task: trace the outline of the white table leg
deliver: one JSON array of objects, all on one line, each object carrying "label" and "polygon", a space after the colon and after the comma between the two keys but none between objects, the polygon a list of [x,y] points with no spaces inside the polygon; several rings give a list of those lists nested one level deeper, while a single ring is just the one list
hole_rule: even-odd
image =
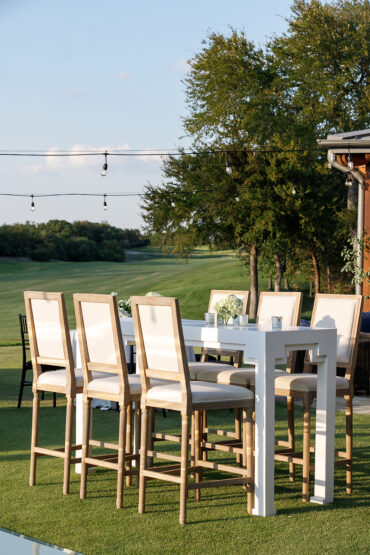
[{"label": "white table leg", "polygon": [[257,516],[272,516],[276,514],[274,502],[274,447],[275,425],[274,359],[270,354],[266,354],[266,335],[263,344],[258,345],[258,357],[256,361],[255,394],[255,500],[253,514]]},{"label": "white table leg", "polygon": [[318,362],[317,367],[317,381],[316,425],[315,448],[315,469],[314,496],[310,498],[310,502],[321,504],[333,503],[334,483],[334,452],[335,430],[335,412],[336,390],[335,380],[336,372],[336,338],[333,336],[327,339],[327,355],[323,361]]}]

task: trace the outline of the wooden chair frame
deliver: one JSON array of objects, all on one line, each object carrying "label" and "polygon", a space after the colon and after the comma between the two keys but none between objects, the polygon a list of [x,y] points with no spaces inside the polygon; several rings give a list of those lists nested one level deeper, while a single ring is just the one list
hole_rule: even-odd
[{"label": "wooden chair frame", "polygon": [[[116,505],[119,510],[123,505],[123,497],[124,477],[126,477],[126,484],[130,485],[132,475],[138,476],[138,466],[133,470],[131,461],[139,459],[138,451],[140,436],[140,395],[131,395],[128,377],[128,371],[123,342],[116,299],[116,295],[86,294],[73,294],[84,381],[83,394],[83,432],[80,498],[85,499],[86,495],[88,466],[96,466],[118,471]],[[82,308],[82,303],[101,303],[108,304],[112,327],[112,333],[117,364],[112,364],[90,361],[88,346]],[[118,403],[120,408],[119,423],[118,444],[91,439],[92,417],[91,404],[93,398],[104,399]],[[118,376],[120,387],[118,394],[98,391],[88,391],[88,386],[92,379],[92,371],[97,371]],[[131,418],[133,401],[135,405],[136,446],[135,454],[132,453],[132,431]],[[117,453],[92,456],[91,447],[98,447],[116,451]]]},{"label": "wooden chair frame", "polygon": [[[139,513],[145,513],[145,498],[146,480],[151,479],[158,479],[180,484],[180,524],[186,524],[186,511],[188,490],[196,489],[196,500],[200,499],[200,488],[240,484],[247,486],[248,513],[252,511],[253,493],[252,417],[252,401],[238,402],[221,402],[195,404],[192,399],[189,370],[186,355],[178,301],[174,298],[142,297],[131,297],[131,303],[137,349],[137,358],[140,369],[142,384],[142,428],[140,458],[139,502]],[[202,428],[201,420],[203,411],[208,409],[229,408],[229,406],[243,409],[244,421],[243,446],[241,451],[243,456],[243,467],[236,467],[202,460],[202,440],[200,432]],[[171,307],[178,371],[166,371],[148,367],[147,357],[140,316],[140,309],[142,305]],[[169,409],[181,412],[181,456],[158,452],[150,449],[152,441],[149,418],[155,408]],[[180,403],[148,400],[147,395],[150,388],[150,377],[180,382],[182,394]],[[201,482],[203,468],[219,470],[239,475],[239,477]],[[192,466],[188,464],[189,453],[190,421],[194,413],[194,460]],[[177,436],[165,434],[153,434],[155,440],[162,440],[178,441]],[[158,467],[151,464],[153,458],[169,461],[173,464]],[[195,483],[188,483],[189,473],[195,474]],[[231,447],[228,451],[236,452]],[[179,470],[181,475],[176,474]]]},{"label": "wooden chair frame", "polygon": [[[52,456],[64,459],[63,494],[69,494],[70,472],[70,465],[82,461],[78,458],[71,459],[71,451],[81,449],[81,445],[72,445],[72,437],[74,406],[73,402],[76,394],[82,392],[82,388],[77,388],[74,370],[74,363],[68,324],[65,301],[63,293],[25,291],[24,296],[33,372],[33,381],[32,385],[33,395],[32,428],[31,445],[30,486],[34,486],[36,482],[36,464],[38,456]],[[38,446],[40,399],[40,393],[46,391],[65,394],[67,399],[65,437],[64,447],[55,449],[42,448]],[[32,306],[32,300],[58,301],[59,322],[60,326],[64,357],[60,358],[41,357],[39,353],[38,342]],[[38,379],[42,372],[42,365],[46,365],[59,368],[65,368],[67,378],[66,387],[38,383]]]},{"label": "wooden chair frame", "polygon": [[[315,467],[310,461],[311,452],[314,452],[314,447],[311,447],[311,408],[313,400],[316,396],[316,392],[308,393],[296,392],[291,396],[287,396],[285,390],[275,387],[275,395],[286,396],[288,409],[288,442],[280,441],[279,445],[286,446],[281,450],[276,450],[275,459],[289,463],[290,481],[295,481],[295,464],[303,465],[302,501],[309,501],[310,472]],[[349,383],[349,391],[336,389],[336,397],[345,397],[346,443],[345,451],[335,451],[337,458],[334,464],[346,467],[346,492],[351,494],[353,490],[352,473],[353,441],[353,432],[352,428],[353,416],[354,375],[356,364],[363,298],[359,295],[320,294],[316,294],[312,313],[311,326],[315,321],[317,306],[320,298],[355,299],[357,303],[353,320],[350,343],[350,355],[348,363],[337,362],[337,368],[345,368],[345,377]],[[294,414],[294,399],[299,399],[303,401],[304,418],[303,437],[303,452],[295,452]],[[310,362],[309,353],[305,354],[304,373],[311,373],[315,365]]]}]

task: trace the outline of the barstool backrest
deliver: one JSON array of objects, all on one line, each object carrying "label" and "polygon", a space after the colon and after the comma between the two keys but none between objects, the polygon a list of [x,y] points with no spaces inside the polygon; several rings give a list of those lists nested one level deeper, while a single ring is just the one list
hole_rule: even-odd
[{"label": "barstool backrest", "polygon": [[74,364],[69,329],[66,311],[65,301],[63,293],[25,291],[24,296],[28,330],[31,354],[34,378],[34,385],[41,372],[41,365],[45,365],[66,368],[67,374],[67,390],[74,395],[75,383]]}]

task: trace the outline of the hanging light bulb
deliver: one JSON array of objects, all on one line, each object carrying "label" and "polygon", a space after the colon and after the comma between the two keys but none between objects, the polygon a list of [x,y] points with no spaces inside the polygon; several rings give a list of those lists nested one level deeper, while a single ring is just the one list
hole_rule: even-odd
[{"label": "hanging light bulb", "polygon": [[238,202],[240,201],[239,195],[238,197],[236,194],[235,199],[235,201]]},{"label": "hanging light bulb", "polygon": [[345,186],[350,187],[353,185],[353,177],[350,173],[347,177],[347,178],[345,182]]},{"label": "hanging light bulb", "polygon": [[173,207],[173,209],[176,205],[176,204],[173,200],[171,203],[171,207]]},{"label": "hanging light bulb", "polygon": [[293,197],[294,196],[296,195],[296,191],[295,186],[293,186],[292,193]]},{"label": "hanging light bulb", "polygon": [[106,200],[106,194],[104,194],[104,198],[103,207],[105,211],[109,209],[108,208]]},{"label": "hanging light bulb", "polygon": [[228,175],[231,175],[233,170],[232,171],[232,167],[228,159],[226,159],[226,166],[225,170]]},{"label": "hanging light bulb", "polygon": [[105,161],[103,165],[102,171],[101,172],[101,176],[106,176],[107,174],[108,165],[107,162],[107,150],[105,153]]},{"label": "hanging light bulb", "polygon": [[352,171],[354,168],[354,164],[352,158],[352,156],[349,152],[347,159],[347,164],[348,168]]},{"label": "hanging light bulb", "polygon": [[34,200],[34,195],[31,195],[31,211],[35,211],[35,204],[33,198]]}]

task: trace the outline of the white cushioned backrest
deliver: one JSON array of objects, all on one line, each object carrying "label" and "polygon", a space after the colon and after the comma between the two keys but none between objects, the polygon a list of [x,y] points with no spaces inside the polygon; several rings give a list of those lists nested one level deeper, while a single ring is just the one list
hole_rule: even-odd
[{"label": "white cushioned backrest", "polygon": [[241,294],[239,294],[226,292],[224,293],[216,293],[212,294],[212,295],[209,312],[214,313],[216,312],[215,307],[216,303],[217,303],[221,300],[225,299],[227,297],[231,294],[233,295],[242,301],[244,306],[245,295]]},{"label": "white cushioned backrest", "polygon": [[31,303],[38,351],[39,356],[61,359],[65,359],[65,355],[63,347],[61,324],[60,323],[59,305],[57,300],[37,299],[31,299]]},{"label": "white cushioned backrest", "polygon": [[112,364],[116,365],[118,363],[115,349],[111,315],[110,311],[110,307],[108,303],[89,302],[81,302],[81,308],[84,324],[89,358],[90,362],[99,363]]},{"label": "white cushioned backrest", "polygon": [[356,311],[357,300],[349,298],[347,299],[341,298],[317,297],[316,312],[314,316],[314,321],[310,324],[314,327],[337,328],[337,362],[343,364],[348,364],[350,360],[351,350],[351,337],[353,333],[354,320]]},{"label": "white cushioned backrest", "polygon": [[262,295],[260,298],[260,303],[258,317],[258,324],[271,324],[271,316],[280,316],[283,318],[282,323],[283,326],[288,326],[295,325],[294,318],[296,307],[296,303],[300,301],[296,295],[280,295]]},{"label": "white cushioned backrest", "polygon": [[179,372],[173,322],[172,317],[172,311],[170,306],[139,305],[138,307],[145,349],[148,368],[154,370],[161,370],[171,372]]}]

